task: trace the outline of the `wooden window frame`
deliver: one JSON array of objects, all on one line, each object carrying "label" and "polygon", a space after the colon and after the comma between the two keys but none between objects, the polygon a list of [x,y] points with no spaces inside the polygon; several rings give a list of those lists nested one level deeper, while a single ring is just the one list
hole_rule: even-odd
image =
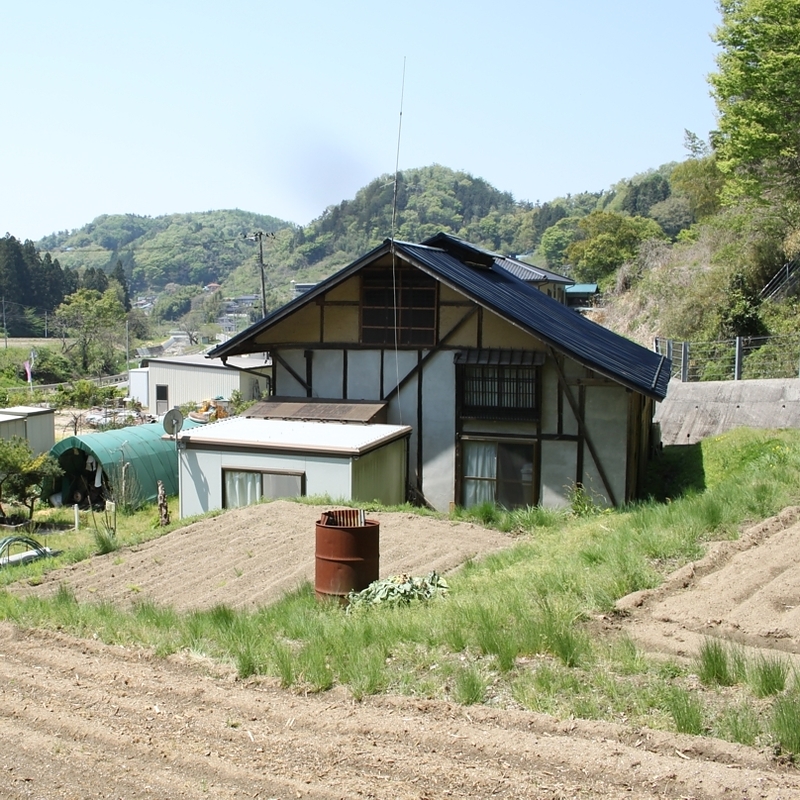
[{"label": "wooden window frame", "polygon": [[438,340],[438,281],[413,267],[403,265],[393,269],[387,268],[366,268],[361,272],[360,342],[366,345],[386,345],[417,348],[435,346]]},{"label": "wooden window frame", "polygon": [[460,418],[468,419],[537,421],[540,415],[538,396],[540,377],[540,367],[531,365],[475,364],[460,364],[457,368],[457,391]]}]

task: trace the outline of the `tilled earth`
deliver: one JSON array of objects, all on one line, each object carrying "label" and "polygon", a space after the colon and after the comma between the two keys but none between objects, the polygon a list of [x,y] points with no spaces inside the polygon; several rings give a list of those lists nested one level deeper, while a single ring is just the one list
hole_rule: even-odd
[{"label": "tilled earth", "polygon": [[[344,689],[303,697],[264,680],[238,681],[232,673],[186,655],[161,660],[149,652],[2,624],[0,628],[0,798],[7,798],[298,798],[392,798],[420,800],[452,798],[800,798],[800,772],[774,761],[772,754],[711,739],[674,735],[600,722],[558,721],[546,715],[397,697],[373,697],[356,703]],[[259,604],[313,576],[313,524],[321,509],[279,503],[232,512],[173,533],[135,549],[95,559],[60,572],[42,586],[20,590],[50,593],[63,581],[81,598],[104,598],[122,603],[145,596],[183,609],[222,602],[237,605]],[[718,547],[704,560],[676,575],[661,591],[628,598],[621,605],[627,617],[616,623],[648,649],[688,656],[695,635],[736,635],[745,645],[797,653],[800,641],[791,610],[800,582],[796,577],[800,546],[796,509],[746,534],[736,546]],[[381,514],[381,575],[450,570],[465,560],[508,545],[512,540],[481,528],[402,514]]]}]

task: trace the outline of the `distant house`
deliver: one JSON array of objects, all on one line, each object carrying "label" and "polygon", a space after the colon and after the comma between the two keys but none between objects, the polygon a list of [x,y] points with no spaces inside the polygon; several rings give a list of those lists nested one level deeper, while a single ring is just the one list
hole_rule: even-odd
[{"label": "distant house", "polygon": [[444,511],[453,504],[471,506],[488,500],[510,508],[530,505],[561,506],[569,503],[573,488],[581,485],[600,502],[619,505],[636,497],[643,482],[646,461],[650,452],[654,404],[665,397],[670,371],[669,360],[588,320],[512,273],[505,258],[441,233],[421,244],[389,240],[211,351],[208,356],[230,362],[235,356],[268,351],[272,360],[274,393],[282,398],[314,399],[327,419],[343,418],[336,406],[362,399],[385,405],[387,423],[410,426],[408,497]]},{"label": "distant house", "polygon": [[299,296],[312,289],[313,289],[316,284],[314,283],[299,283],[292,281],[295,296]]},{"label": "distant house", "polygon": [[576,308],[589,308],[595,305],[599,296],[598,285],[595,283],[583,283],[569,286],[565,288],[566,303],[569,307]]},{"label": "distant house", "polygon": [[210,399],[229,400],[235,390],[246,400],[257,399],[270,392],[272,369],[264,354],[255,354],[251,357],[230,359],[227,365],[217,361],[210,360],[202,354],[154,358],[143,358],[139,368],[130,370],[129,387],[129,396],[140,403],[154,415],[161,416],[171,408]]},{"label": "distant house", "polygon": [[566,303],[566,292],[575,282],[571,279],[546,269],[534,266],[510,257],[504,257],[497,260],[498,266],[502,267],[521,280],[545,293],[562,303]]}]

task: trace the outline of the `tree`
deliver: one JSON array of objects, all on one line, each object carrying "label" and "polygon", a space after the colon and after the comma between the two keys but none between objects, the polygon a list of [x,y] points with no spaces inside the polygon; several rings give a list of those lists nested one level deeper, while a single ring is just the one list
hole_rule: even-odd
[{"label": "tree", "polygon": [[695,220],[690,201],[683,195],[672,194],[666,199],[651,206],[649,210],[649,216],[656,221],[670,238],[674,240],[681,231],[690,227]]},{"label": "tree", "polygon": [[621,203],[622,210],[633,216],[648,216],[652,206],[667,199],[670,194],[670,186],[668,180],[661,174],[653,172],[637,182],[629,182],[626,193]]},{"label": "tree", "polygon": [[567,249],[567,257],[573,266],[575,277],[583,281],[595,282],[610,274],[623,264],[634,259],[641,243],[649,239],[664,239],[665,234],[655,220],[612,213],[596,211],[579,221],[578,225],[583,237],[569,245]]},{"label": "tree", "polygon": [[118,259],[115,267],[110,276],[110,282],[116,282],[118,289],[119,298],[126,312],[131,311],[131,305],[129,288],[122,262]]},{"label": "tree", "polygon": [[[63,352],[75,351],[77,355],[76,361],[82,375],[93,373],[102,374],[113,371],[116,365],[117,356],[116,349],[120,348],[124,330],[125,311],[114,290],[110,289],[102,294],[92,289],[81,289],[65,299],[55,312],[56,321],[61,327]],[[69,337],[73,340],[71,344],[66,344]]]},{"label": "tree", "polygon": [[56,458],[47,453],[34,456],[28,441],[21,437],[15,436],[10,439],[0,441],[0,512],[5,518],[6,512],[2,505],[3,502],[17,503],[26,507],[28,511],[28,519],[32,518],[36,500],[41,496],[43,482],[47,478],[55,479],[63,473]]},{"label": "tree", "polygon": [[545,258],[548,266],[552,268],[562,267],[567,261],[567,251],[569,247],[579,236],[578,217],[564,217],[542,233],[540,244],[540,251]]},{"label": "tree", "polygon": [[85,289],[94,290],[102,294],[108,289],[109,284],[108,277],[104,271],[99,268],[89,267],[84,272],[81,278],[81,288]]},{"label": "tree", "polygon": [[747,196],[759,197],[764,193],[774,192],[791,201],[800,201],[800,0],[719,0],[722,21],[713,39],[722,48],[717,58],[718,71],[708,77],[719,112],[719,129],[712,139],[719,167],[728,178],[727,191],[731,197]]},{"label": "tree", "polygon": [[178,321],[179,329],[187,335],[190,345],[195,345],[200,341],[201,331],[206,323],[206,318],[204,312],[200,309],[196,309],[184,314]]},{"label": "tree", "polygon": [[724,184],[724,177],[717,165],[717,161],[715,155],[707,155],[690,158],[675,167],[670,176],[670,182],[676,194],[686,199],[692,214],[699,221],[711,216],[719,210],[721,203],[721,194]]}]

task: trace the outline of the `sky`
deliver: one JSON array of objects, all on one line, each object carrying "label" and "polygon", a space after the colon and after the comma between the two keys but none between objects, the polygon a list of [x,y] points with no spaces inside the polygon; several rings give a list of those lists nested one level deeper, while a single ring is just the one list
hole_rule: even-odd
[{"label": "sky", "polygon": [[618,181],[685,157],[684,129],[706,138],[717,119],[706,76],[715,69],[716,48],[711,37],[720,20],[716,0],[503,0],[493,2],[409,0],[399,4],[370,0],[214,0],[129,0],[125,3],[88,0],[0,0],[0,84],[4,110],[0,119],[0,231],[24,240],[82,227],[101,214],[129,213],[146,216],[237,208],[305,225],[382,174],[434,164],[465,171],[522,200],[541,203],[567,194],[608,189]]}]

